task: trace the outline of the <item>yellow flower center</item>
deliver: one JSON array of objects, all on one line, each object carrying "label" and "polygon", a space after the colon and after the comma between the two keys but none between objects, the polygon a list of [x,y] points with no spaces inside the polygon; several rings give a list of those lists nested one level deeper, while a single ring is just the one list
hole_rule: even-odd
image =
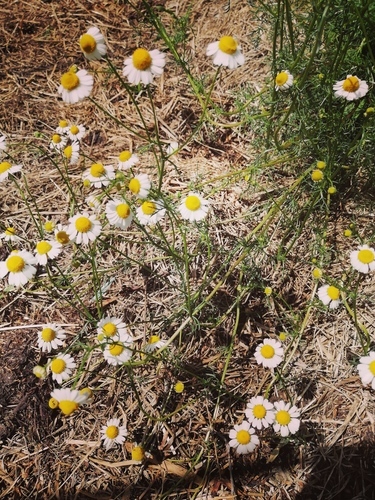
[{"label": "yellow flower center", "polygon": [[102,177],[105,173],[105,169],[103,165],[99,163],[96,163],[91,166],[90,171],[91,176],[98,178]]},{"label": "yellow flower center", "polygon": [[56,332],[52,329],[48,327],[47,327],[42,330],[41,335],[42,340],[46,342],[50,342],[56,338]]},{"label": "yellow flower center", "polygon": [[371,373],[371,374],[375,376],[375,360],[371,362],[370,362],[368,366]]},{"label": "yellow flower center", "polygon": [[64,150],[63,152],[65,157],[68,159],[71,159],[73,150],[71,145],[68,145]]},{"label": "yellow flower center", "polygon": [[18,273],[16,272],[21,272],[24,268],[26,264],[23,258],[17,255],[14,255],[9,257],[6,261],[6,265],[8,269],[9,272]]},{"label": "yellow flower center", "polygon": [[326,162],[322,161],[317,161],[317,165],[316,163],[317,168],[322,170],[326,168]]},{"label": "yellow flower center", "polygon": [[135,194],[138,194],[141,188],[141,186],[140,182],[137,178],[133,178],[129,183],[129,185],[128,186],[130,191]]},{"label": "yellow flower center", "polygon": [[246,430],[241,430],[237,432],[236,438],[239,444],[244,445],[250,443],[251,439],[251,434]]},{"label": "yellow flower center", "polygon": [[71,71],[64,73],[61,78],[61,83],[62,87],[66,90],[71,91],[78,87],[80,83],[80,81],[77,75]]},{"label": "yellow flower center", "polygon": [[150,201],[145,201],[141,206],[142,210],[145,215],[152,215],[154,214],[156,210],[156,206],[154,202]]},{"label": "yellow flower center", "polygon": [[314,268],[312,272],[312,274],[315,279],[319,279],[321,278],[323,273],[322,274],[322,270],[318,268]]},{"label": "yellow flower center", "polygon": [[114,336],[117,331],[117,326],[110,322],[104,325],[103,328],[102,328],[106,337],[110,337]]},{"label": "yellow flower center", "polygon": [[120,204],[116,207],[116,211],[119,217],[123,219],[127,219],[130,214],[130,210],[129,206],[125,203],[121,204]]},{"label": "yellow flower center", "polygon": [[152,335],[147,343],[152,344],[156,343],[160,341],[160,337],[156,335]]},{"label": "yellow flower center", "polygon": [[44,227],[45,231],[49,232],[53,231],[53,230],[55,226],[54,222],[52,221],[46,221],[44,225]]},{"label": "yellow flower center", "polygon": [[70,128],[70,132],[74,135],[77,135],[79,133],[79,129],[78,126],[74,125]]},{"label": "yellow flower center", "polygon": [[60,135],[58,134],[54,134],[52,137],[52,142],[56,144],[59,144],[61,141],[62,140]]},{"label": "yellow flower center", "polygon": [[61,244],[65,245],[66,244],[70,242],[69,237],[66,231],[58,231],[55,236],[56,241],[57,241]]},{"label": "yellow flower center", "polygon": [[112,426],[108,426],[105,433],[106,433],[106,436],[110,439],[115,439],[119,434],[119,430],[117,426],[111,425]]},{"label": "yellow flower center", "polygon": [[91,228],[92,227],[92,223],[89,218],[82,216],[78,218],[77,219],[75,223],[75,227],[78,232],[84,233],[88,232]]},{"label": "yellow flower center", "polygon": [[57,358],[58,359],[54,359],[51,363],[51,370],[53,373],[60,374],[64,371],[66,367],[66,363],[63,359]]},{"label": "yellow flower center", "polygon": [[93,391],[88,387],[84,388],[79,391],[80,394],[86,396],[88,400],[89,399],[93,397]]},{"label": "yellow flower center", "polygon": [[266,413],[266,409],[262,404],[258,404],[253,407],[253,415],[258,419],[262,419],[265,417]]},{"label": "yellow flower center", "polygon": [[185,203],[185,205],[187,209],[191,211],[195,211],[199,209],[201,205],[200,199],[196,196],[194,195],[190,195],[186,198]]},{"label": "yellow flower center", "polygon": [[5,172],[11,168],[11,164],[10,163],[5,161],[5,162],[0,163],[0,174],[4,173]]},{"label": "yellow flower center", "polygon": [[340,295],[340,293],[339,289],[333,286],[329,286],[327,290],[327,294],[330,299],[333,300],[338,300]]},{"label": "yellow flower center", "polygon": [[52,245],[48,242],[46,241],[42,241],[37,243],[36,248],[37,252],[42,255],[46,254],[52,249]]},{"label": "yellow flower center", "polygon": [[374,261],[374,254],[371,250],[367,249],[363,249],[358,252],[358,259],[361,263],[365,264],[368,264]]},{"label": "yellow flower center", "polygon": [[276,413],[275,418],[275,420],[281,425],[287,425],[290,423],[291,419],[291,417],[288,411],[284,410],[280,410]]},{"label": "yellow flower center", "polygon": [[275,349],[270,345],[265,345],[260,349],[260,353],[262,356],[263,357],[267,359],[271,359],[274,355],[275,353]]},{"label": "yellow flower center", "polygon": [[16,233],[15,228],[11,227],[7,227],[9,228],[6,228],[5,233],[6,236],[14,236]]},{"label": "yellow flower center", "polygon": [[142,461],[144,457],[145,453],[143,448],[139,446],[137,446],[133,448],[131,453],[132,455],[132,460],[138,461]]},{"label": "yellow flower center", "polygon": [[76,402],[67,400],[60,401],[59,406],[59,407],[63,414],[68,416],[76,410],[77,410],[79,405]]},{"label": "yellow flower center", "polygon": [[324,176],[324,175],[322,171],[318,169],[315,170],[314,169],[311,175],[311,179],[315,182],[318,182],[322,180]]},{"label": "yellow flower center", "polygon": [[139,70],[143,71],[148,69],[151,65],[152,64],[152,60],[151,56],[147,50],[143,48],[137,48],[133,54],[132,59],[134,67],[138,70]]},{"label": "yellow flower center", "polygon": [[111,345],[109,349],[110,354],[113,356],[118,356],[124,351],[124,347],[123,345],[119,343],[114,343],[116,344]]},{"label": "yellow flower center", "polygon": [[118,157],[121,162],[125,162],[127,161],[131,158],[132,154],[130,151],[126,150],[120,153],[119,157]]},{"label": "yellow flower center", "polygon": [[62,128],[66,128],[68,126],[68,122],[65,120],[60,120],[59,123],[59,127]]},{"label": "yellow flower center", "polygon": [[226,54],[232,55],[236,52],[238,44],[237,43],[232,36],[224,36],[220,39],[219,44],[219,49]]},{"label": "yellow flower center", "polygon": [[97,45],[95,40],[93,36],[89,34],[86,33],[80,37],[80,46],[83,52],[90,54],[95,51]]},{"label": "yellow flower center", "polygon": [[280,86],[280,87],[284,85],[287,81],[289,76],[288,73],[287,73],[283,71],[278,74],[275,79],[276,85]]},{"label": "yellow flower center", "polygon": [[50,398],[48,404],[51,409],[56,409],[58,407],[59,403],[55,398]]},{"label": "yellow flower center", "polygon": [[174,387],[175,392],[178,394],[182,393],[183,392],[185,387],[183,382],[179,381],[177,382],[176,383]]},{"label": "yellow flower center", "polygon": [[349,76],[343,83],[343,90],[347,92],[354,92],[358,90],[360,85],[359,80],[356,76]]}]

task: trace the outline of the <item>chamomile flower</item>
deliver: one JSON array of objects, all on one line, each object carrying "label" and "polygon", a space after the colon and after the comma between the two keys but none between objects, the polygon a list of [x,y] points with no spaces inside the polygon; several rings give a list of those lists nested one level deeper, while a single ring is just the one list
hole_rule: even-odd
[{"label": "chamomile flower", "polygon": [[253,451],[259,444],[259,439],[254,430],[250,425],[249,421],[244,421],[238,425],[234,425],[234,428],[230,430],[229,435],[230,441],[228,446],[235,448],[235,451],[239,454],[245,454]]},{"label": "chamomile flower", "polygon": [[17,235],[16,229],[12,226],[9,226],[8,228],[7,226],[4,232],[0,234],[0,239],[4,239],[4,241],[16,242],[17,241],[20,239]]},{"label": "chamomile flower", "polygon": [[68,354],[60,354],[50,361],[48,368],[52,372],[52,377],[57,383],[61,385],[63,381],[68,380],[72,375],[72,371],[77,367],[76,363],[73,358],[73,357]]},{"label": "chamomile flower", "polygon": [[108,186],[111,180],[115,179],[115,175],[113,166],[105,166],[100,163],[94,163],[91,167],[84,172],[83,176],[83,180],[88,180],[94,188],[99,188],[103,186]]},{"label": "chamomile flower", "polygon": [[107,202],[105,209],[107,218],[110,224],[114,226],[124,230],[128,228],[132,221],[133,216],[129,205],[125,201],[121,199],[116,198]]},{"label": "chamomile flower", "polygon": [[371,385],[371,389],[375,389],[375,352],[370,351],[368,355],[364,356],[359,359],[359,363],[357,369],[363,385]]},{"label": "chamomile flower", "polygon": [[128,331],[126,325],[121,318],[113,317],[105,317],[100,320],[97,325],[98,340],[101,342],[111,341],[115,341],[118,340],[125,335],[128,335]]},{"label": "chamomile flower", "polygon": [[69,161],[69,165],[73,165],[77,163],[78,164],[80,147],[79,142],[75,141],[74,141],[63,149],[63,156]]},{"label": "chamomile flower", "polygon": [[135,195],[139,198],[143,199],[147,198],[151,187],[151,183],[148,174],[139,174],[131,179],[128,185],[129,190]]},{"label": "chamomile flower", "polygon": [[104,37],[98,28],[93,26],[89,28],[85,34],[81,35],[79,42],[82,51],[85,57],[89,60],[100,60],[107,52],[107,48],[105,42]]},{"label": "chamomile flower", "polygon": [[140,83],[147,85],[152,83],[154,76],[161,76],[166,62],[165,58],[165,54],[156,49],[149,51],[143,48],[137,48],[131,57],[124,60],[123,75],[128,78],[129,83],[136,85]]},{"label": "chamomile flower", "polygon": [[300,424],[300,412],[296,406],[291,406],[291,404],[280,401],[274,403],[275,413],[275,421],[273,425],[274,431],[281,434],[282,437],[288,436],[290,434],[295,434],[299,430]]},{"label": "chamomile flower", "polygon": [[90,209],[97,212],[100,211],[101,207],[100,199],[94,194],[92,194],[87,197],[86,196],[85,202]]},{"label": "chamomile flower", "polygon": [[275,416],[273,404],[266,399],[261,396],[256,396],[258,397],[253,397],[247,405],[247,409],[245,411],[246,416],[251,425],[257,429],[261,429],[262,427],[267,428],[274,423]]},{"label": "chamomile flower", "polygon": [[350,253],[350,257],[351,265],[358,271],[362,273],[366,274],[375,270],[375,252],[374,248],[370,247],[367,245],[358,246],[358,250],[353,251]]},{"label": "chamomile flower", "polygon": [[346,80],[338,81],[334,84],[333,88],[336,97],[341,97],[349,101],[355,100],[365,96],[368,91],[368,84],[364,81],[360,80],[357,76],[347,75]]},{"label": "chamomile flower", "polygon": [[69,237],[70,241],[74,241],[77,245],[82,243],[87,245],[90,241],[94,241],[100,234],[102,228],[100,222],[96,219],[95,215],[90,215],[86,212],[79,213],[69,219],[70,223],[68,227],[67,233]]},{"label": "chamomile flower", "polygon": [[148,353],[154,352],[154,351],[159,349],[165,345],[166,341],[162,339],[157,335],[153,335],[149,338],[148,342],[144,348],[144,351]]},{"label": "chamomile flower", "polygon": [[81,394],[80,391],[67,388],[61,389],[55,389],[51,394],[51,398],[49,401],[49,407],[53,409],[58,407],[64,415],[68,416],[78,409],[80,405],[86,403],[88,398],[86,394]]},{"label": "chamomile flower", "polygon": [[207,215],[209,208],[209,202],[203,198],[200,194],[194,192],[190,192],[188,196],[183,200],[179,207],[179,210],[182,218],[190,221],[190,222],[203,220]]},{"label": "chamomile flower", "polygon": [[243,65],[245,60],[244,56],[241,51],[241,47],[240,47],[235,39],[231,36],[222,36],[219,41],[216,41],[209,44],[206,50],[206,56],[213,56],[213,64],[215,65],[228,67],[230,69],[235,69],[239,66]]},{"label": "chamomile flower", "polygon": [[50,353],[52,349],[57,349],[62,346],[66,337],[65,331],[60,327],[54,324],[48,323],[38,332],[38,347],[44,352]]},{"label": "chamomile flower", "polygon": [[293,84],[294,77],[293,76],[288,70],[284,70],[282,71],[276,75],[275,80],[275,88],[277,91],[280,90],[286,90],[290,88]]},{"label": "chamomile flower", "polygon": [[70,70],[62,75],[61,79],[61,83],[58,90],[62,97],[63,101],[69,104],[73,104],[83,100],[91,94],[94,82],[93,76],[83,69],[79,70],[74,65]]},{"label": "chamomile flower", "polygon": [[119,170],[126,170],[132,167],[139,162],[139,157],[135,154],[127,150],[123,150],[119,155],[118,158],[118,166]]},{"label": "chamomile flower", "polygon": [[319,182],[323,180],[324,178],[324,174],[322,170],[318,169],[314,169],[311,174],[311,177],[312,181],[317,182]]},{"label": "chamomile flower", "polygon": [[56,133],[52,137],[49,146],[50,149],[56,151],[60,151],[64,149],[67,143],[67,137]]},{"label": "chamomile flower", "polygon": [[256,349],[255,353],[255,357],[258,364],[261,364],[265,367],[270,368],[274,368],[278,366],[283,360],[284,350],[281,343],[273,339],[265,339]]},{"label": "chamomile flower", "polygon": [[101,431],[101,438],[104,442],[103,445],[107,451],[112,448],[116,444],[122,444],[125,440],[125,436],[127,436],[127,430],[125,426],[120,426],[120,419],[115,418],[107,420],[107,424],[102,426]]},{"label": "chamomile flower", "polygon": [[60,120],[59,123],[58,127],[56,129],[56,133],[60,135],[62,135],[68,133],[69,129],[69,125],[68,121],[63,119],[64,120]]},{"label": "chamomile flower", "polygon": [[44,223],[43,227],[44,231],[50,233],[54,231],[56,226],[54,221],[49,219]]},{"label": "chamomile flower", "polygon": [[142,205],[137,209],[136,213],[140,224],[145,225],[150,225],[155,224],[161,220],[164,217],[166,210],[161,200],[147,200],[142,203]]},{"label": "chamomile flower", "polygon": [[25,285],[36,273],[36,268],[35,266],[37,262],[34,256],[30,252],[22,250],[23,251],[14,251],[8,256],[6,260],[0,262],[0,278],[4,278],[9,273],[8,280],[9,284],[17,287]]},{"label": "chamomile flower", "polygon": [[2,182],[7,179],[9,175],[18,172],[22,169],[22,165],[21,164],[15,165],[11,165],[11,163],[10,163],[6,161],[0,163],[0,182]]},{"label": "chamomile flower", "polygon": [[86,130],[86,128],[81,124],[77,125],[72,125],[68,128],[67,133],[69,138],[72,142],[77,141],[79,142],[84,137]]},{"label": "chamomile flower", "polygon": [[68,225],[57,224],[54,231],[55,236],[55,240],[59,243],[64,246],[71,242],[68,231],[69,227]]},{"label": "chamomile flower", "polygon": [[61,253],[62,245],[56,241],[50,240],[42,240],[37,243],[35,250],[35,255],[37,262],[41,265],[46,265],[48,259],[54,259]]},{"label": "chamomile flower", "polygon": [[7,145],[6,136],[2,135],[0,135],[0,151],[5,152],[7,149]]},{"label": "chamomile flower", "polygon": [[103,356],[110,365],[120,365],[127,362],[131,359],[133,353],[132,349],[133,345],[133,337],[126,333],[119,336],[119,340],[113,341],[107,343],[103,352]]},{"label": "chamomile flower", "polygon": [[145,455],[145,451],[143,447],[138,445],[135,445],[132,449],[131,454],[132,460],[140,462],[144,459]]},{"label": "chamomile flower", "polygon": [[336,309],[340,304],[340,290],[336,287],[332,285],[325,284],[319,288],[317,293],[319,298],[323,303],[325,305],[329,306],[330,309]]},{"label": "chamomile flower", "polygon": [[47,376],[47,372],[45,367],[40,365],[37,365],[33,367],[33,373],[37,378],[41,379],[45,379]]}]

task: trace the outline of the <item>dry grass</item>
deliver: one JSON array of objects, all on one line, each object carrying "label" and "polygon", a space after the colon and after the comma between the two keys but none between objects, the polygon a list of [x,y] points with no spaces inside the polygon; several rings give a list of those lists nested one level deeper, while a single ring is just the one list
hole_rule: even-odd
[{"label": "dry grass", "polygon": [[[259,269],[259,281],[245,292],[236,309],[239,269],[223,282],[199,317],[198,331],[188,320],[182,336],[171,345],[170,354],[131,371],[114,373],[94,351],[86,363],[87,373],[81,384],[95,387],[95,401],[70,418],[62,418],[46,406],[52,387],[51,381],[37,381],[31,372],[34,365],[46,361],[36,347],[36,330],[47,318],[64,326],[71,341],[93,337],[75,309],[51,290],[35,289],[2,295],[0,306],[0,498],[81,499],[156,499],[161,498],[234,499],[373,498],[374,476],[374,403],[370,392],[362,388],[352,362],[360,350],[355,330],[344,309],[332,315],[312,308],[306,319],[306,307],[317,289],[311,277],[311,233],[306,228],[285,262],[277,261],[278,235],[289,223],[281,217],[268,227],[269,244],[244,260],[247,266]],[[69,203],[56,171],[46,157],[37,153],[30,144],[49,144],[46,139],[32,137],[36,131],[50,136],[60,117],[83,123],[90,129],[85,139],[85,150],[89,158],[115,158],[122,149],[138,146],[136,138],[118,127],[89,101],[69,107],[57,97],[57,81],[70,65],[84,59],[78,53],[76,40],[89,25],[97,25],[105,34],[113,62],[120,67],[125,56],[144,40],[159,44],[150,28],[123,2],[78,2],[33,0],[0,6],[2,119],[2,131],[9,134],[18,151],[17,160],[24,165],[29,188],[37,200],[41,215],[64,221]],[[168,167],[164,183],[170,193],[185,191],[192,177],[199,179],[214,203],[208,231],[213,251],[212,263],[197,255],[190,286],[198,288],[207,269],[211,277],[220,267],[220,258],[260,222],[272,202],[295,178],[285,164],[259,177],[263,190],[248,186],[243,174],[255,155],[252,133],[205,127]],[[302,411],[302,425],[298,436],[282,447],[270,431],[255,454],[238,458],[228,451],[228,430],[242,417],[246,401],[256,393],[262,393],[273,378],[254,363],[253,352],[259,338],[289,330],[293,322],[302,324],[307,319],[285,380],[289,391]],[[116,276],[106,300],[106,313],[121,316],[129,324],[139,348],[150,334],[163,331],[167,339],[180,325],[180,317],[172,316],[183,304],[181,296],[173,291],[181,285],[178,273],[156,250],[144,254],[145,267],[111,271],[119,258],[109,249],[98,264]],[[250,35],[257,27],[254,13],[245,0],[232,1],[231,11],[223,16],[224,0],[216,2],[194,1],[187,49],[193,61],[192,73],[213,72],[204,52],[206,44],[229,30],[239,38],[249,63],[235,72],[223,72],[212,99],[223,107],[231,105],[234,89],[247,85],[258,91],[268,78],[267,39],[254,48]],[[171,64],[155,89],[155,103],[158,108],[162,139],[183,141],[189,135],[200,110],[179,70]],[[137,127],[140,121],[125,93],[112,74],[100,73],[101,66],[98,62],[94,98],[120,120]],[[35,228],[23,200],[0,184],[0,206],[7,223],[14,223],[31,242],[35,237]],[[124,447],[105,452],[99,440],[100,428],[114,413],[126,422],[130,433]],[[336,276],[345,268],[351,242],[340,238],[350,216],[343,211],[331,227],[330,250],[337,255]],[[371,331],[374,324],[373,281],[365,280],[366,299],[360,304],[361,320]],[[74,282],[85,303],[94,310],[85,266],[81,266]],[[133,242],[142,236],[135,229],[121,243],[120,250],[131,256],[140,250]],[[130,459],[133,442],[143,442],[149,454],[142,466]],[[186,12],[192,2],[171,0],[162,3],[178,15]],[[279,300],[263,298],[262,284],[271,284]],[[273,385],[273,399],[288,397],[282,385]],[[142,167],[152,174],[152,155],[143,154]],[[186,390],[178,396],[172,389],[177,379],[185,381]],[[72,182],[80,182],[83,164],[71,170]],[[146,100],[140,101],[143,115],[152,123],[152,116]],[[223,384],[222,376],[232,339],[234,346]],[[190,246],[199,249],[198,235],[191,234]],[[217,276],[203,294],[210,294],[219,280]],[[6,246],[0,247],[1,260],[7,253]]]}]

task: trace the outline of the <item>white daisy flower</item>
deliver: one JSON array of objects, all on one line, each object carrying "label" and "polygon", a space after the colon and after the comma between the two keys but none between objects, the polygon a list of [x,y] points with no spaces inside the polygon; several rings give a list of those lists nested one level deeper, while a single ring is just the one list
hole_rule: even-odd
[{"label": "white daisy flower", "polygon": [[110,340],[112,341],[116,341],[125,336],[129,335],[126,324],[120,318],[114,317],[105,317],[100,320],[97,325],[98,341],[106,341]]},{"label": "white daisy flower", "polygon": [[257,429],[261,429],[262,427],[267,428],[274,423],[275,415],[274,408],[273,404],[266,399],[261,396],[256,396],[258,397],[253,397],[247,405],[247,409],[245,411],[246,416],[250,424]]},{"label": "white daisy flower", "polygon": [[69,138],[72,142],[77,141],[79,142],[84,137],[86,130],[86,128],[81,124],[77,125],[73,125],[68,128],[67,133]]},{"label": "white daisy flower", "polygon": [[0,163],[0,182],[2,182],[7,179],[9,175],[18,172],[22,169],[22,165],[21,164],[17,165],[11,165],[9,162],[5,161]]},{"label": "white daisy flower", "polygon": [[131,179],[128,185],[129,190],[139,198],[143,199],[147,198],[148,195],[151,187],[151,183],[147,174],[139,174]]},{"label": "white daisy flower", "polygon": [[57,224],[57,225],[54,230],[55,240],[62,245],[66,245],[71,242],[68,231],[69,227],[68,225]]},{"label": "white daisy flower", "polygon": [[262,364],[264,367],[271,368],[275,368],[283,361],[284,351],[281,343],[273,339],[265,339],[256,349],[255,353],[255,357],[258,364]]},{"label": "white daisy flower", "polygon": [[10,226],[8,228],[7,226],[4,232],[0,234],[0,239],[4,239],[4,241],[16,242],[17,241],[21,239],[17,236],[17,234],[16,230],[14,227]]},{"label": "white daisy flower", "polygon": [[118,159],[118,168],[121,170],[126,170],[132,167],[137,163],[139,162],[139,157],[135,154],[127,150],[124,150],[119,154]]},{"label": "white daisy flower", "polygon": [[67,134],[69,129],[69,124],[67,120],[60,120],[59,123],[58,127],[56,129],[56,133],[60,135]]},{"label": "white daisy flower", "polygon": [[69,71],[63,74],[61,78],[61,82],[58,91],[62,96],[63,101],[69,104],[73,104],[83,100],[90,95],[94,84],[94,78],[85,69],[79,70],[75,67],[72,67]]},{"label": "white daisy flower", "polygon": [[331,285],[325,284],[319,288],[317,293],[319,298],[323,303],[325,305],[329,306],[330,309],[336,309],[340,304],[340,290],[336,287]]},{"label": "white daisy flower", "polygon": [[105,42],[104,37],[100,31],[97,27],[90,27],[85,34],[81,35],[79,42],[80,43],[80,47],[83,52],[84,56],[89,60],[100,60],[107,52],[107,48]]},{"label": "white daisy flower", "polygon": [[295,434],[299,430],[300,424],[300,412],[296,406],[291,406],[291,404],[280,401],[274,403],[275,411],[275,422],[273,425],[274,431],[281,434],[282,437],[288,436],[290,434]]},{"label": "white daisy flower", "polygon": [[76,367],[77,365],[73,357],[68,354],[60,354],[50,361],[48,368],[52,372],[52,377],[57,383],[61,385],[63,381],[67,380],[72,376],[72,372]]},{"label": "white daisy flower", "polygon": [[351,265],[358,271],[362,273],[366,274],[375,270],[375,252],[374,248],[370,247],[367,245],[358,246],[358,250],[353,251],[350,253],[350,257]]},{"label": "white daisy flower", "polygon": [[148,200],[143,202],[141,206],[137,209],[136,213],[140,224],[145,225],[150,225],[155,224],[161,220],[165,216],[166,210],[161,200]]},{"label": "white daisy flower", "polygon": [[161,76],[166,62],[165,58],[165,54],[156,49],[148,52],[145,48],[137,48],[134,52],[131,58],[127,58],[124,62],[123,75],[127,77],[130,84],[138,85],[139,83],[143,83],[145,85],[152,84],[154,76]]},{"label": "white daisy flower", "polygon": [[64,149],[67,143],[67,137],[56,133],[52,137],[49,146],[50,149],[56,151],[60,151]]},{"label": "white daisy flower", "polygon": [[23,251],[13,251],[5,261],[0,262],[0,278],[4,278],[9,273],[8,280],[9,284],[17,287],[25,285],[36,273],[36,267],[34,267],[37,262],[35,257],[30,252],[22,250]]},{"label": "white daisy flower", "polygon": [[56,325],[54,324],[48,323],[43,326],[42,330],[38,332],[38,347],[44,352],[50,353],[52,349],[57,349],[62,346],[66,337],[64,330]]},{"label": "white daisy flower", "polygon": [[94,194],[93,194],[86,197],[85,202],[88,206],[92,210],[97,212],[100,211],[101,207],[100,199]]},{"label": "white daisy flower", "polygon": [[88,180],[94,188],[99,188],[103,186],[108,186],[111,180],[115,179],[115,175],[113,166],[105,166],[100,163],[95,163],[83,173],[83,180]]},{"label": "white daisy flower", "polygon": [[110,365],[121,365],[126,362],[130,360],[133,354],[133,340],[132,336],[127,333],[120,335],[119,340],[113,341],[107,343],[103,352],[103,356]]},{"label": "white daisy flower", "polygon": [[116,198],[108,202],[105,209],[107,218],[110,224],[114,226],[124,230],[128,228],[131,223],[133,215],[128,204],[124,200]]},{"label": "white daisy flower", "polygon": [[148,342],[144,348],[144,351],[148,353],[154,352],[154,351],[159,349],[165,345],[166,344],[166,340],[161,339],[158,335],[153,335],[149,338]]},{"label": "white daisy flower", "polygon": [[240,425],[234,425],[234,428],[230,430],[229,435],[230,441],[228,446],[235,448],[235,451],[239,454],[245,454],[253,451],[259,444],[259,439],[254,430],[247,421],[243,421]]},{"label": "white daisy flower", "polygon": [[6,136],[2,135],[0,135],[0,151],[5,152],[7,149],[7,143]]},{"label": "white daisy flower", "polygon": [[209,202],[203,198],[200,194],[194,192],[190,192],[188,196],[183,200],[179,207],[179,210],[182,218],[190,221],[190,222],[203,220],[207,215],[209,208]]},{"label": "white daisy flower", "polygon": [[364,356],[359,359],[359,363],[357,367],[358,372],[362,382],[364,386],[371,385],[371,389],[375,389],[375,352],[369,352],[368,355]]},{"label": "white daisy flower", "polygon": [[242,54],[241,49],[237,42],[233,37],[229,36],[223,36],[220,40],[210,43],[207,48],[206,53],[207,56],[213,56],[213,64],[220,66],[220,65],[228,67],[230,69],[235,69],[239,66],[243,65],[245,61],[244,55]]},{"label": "white daisy flower", "polygon": [[292,87],[294,78],[292,74],[287,70],[282,71],[276,75],[275,80],[275,88],[277,91],[280,90],[286,90]]},{"label": "white daisy flower", "polygon": [[103,445],[107,451],[114,446],[115,442],[116,443],[121,445],[125,440],[125,437],[128,433],[125,426],[120,426],[120,419],[115,418],[107,420],[107,424],[102,426],[101,431],[101,438],[104,442]]},{"label": "white daisy flower", "polygon": [[50,240],[42,240],[37,243],[35,250],[35,256],[39,264],[45,266],[48,259],[54,259],[60,254],[62,249],[62,245],[56,241]]},{"label": "white daisy flower", "polygon": [[74,241],[77,245],[82,243],[86,245],[91,241],[93,241],[100,235],[102,227],[100,223],[96,218],[95,215],[90,215],[86,212],[79,213],[69,219],[70,223],[68,227],[67,233],[69,237],[70,241]]},{"label": "white daisy flower", "polygon": [[78,163],[80,147],[79,142],[75,141],[63,149],[63,156],[69,161],[69,165],[73,165]]},{"label": "white daisy flower", "polygon": [[50,233],[54,231],[56,226],[55,222],[54,221],[49,219],[48,221],[47,219],[43,226],[44,231]]},{"label": "white daisy flower", "polygon": [[364,81],[360,80],[357,76],[347,75],[346,80],[338,81],[334,84],[333,88],[336,97],[341,97],[349,101],[352,101],[360,98],[366,95],[368,91],[368,84]]},{"label": "white daisy flower", "polygon": [[63,414],[67,416],[71,414],[79,408],[79,406],[87,402],[88,397],[87,394],[80,393],[80,391],[67,388],[61,389],[55,389],[51,394],[51,398],[49,402],[50,408],[59,408]]}]

